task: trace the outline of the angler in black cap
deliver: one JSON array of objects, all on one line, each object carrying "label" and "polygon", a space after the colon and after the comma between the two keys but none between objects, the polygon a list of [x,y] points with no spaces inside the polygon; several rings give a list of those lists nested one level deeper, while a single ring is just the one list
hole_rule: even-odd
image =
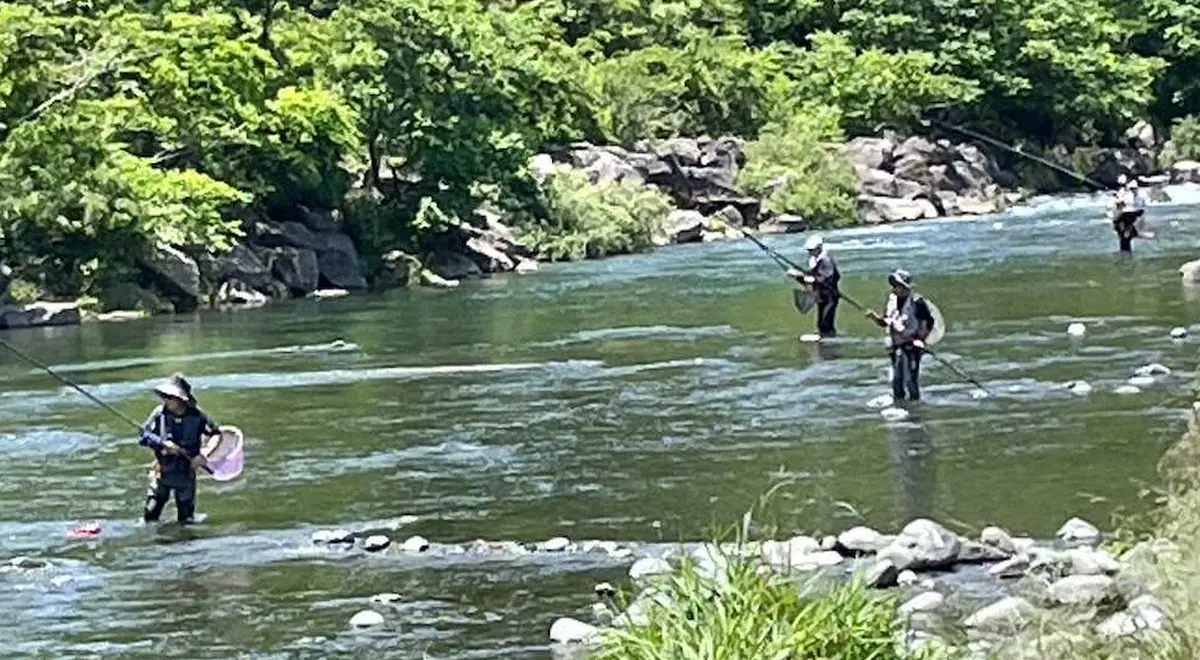
[{"label": "angler in black cap", "polygon": [[154,410],[144,424],[139,444],[153,449],[157,460],[152,471],[143,514],[145,522],[157,521],[170,496],[174,492],[178,522],[189,525],[194,519],[196,490],[196,470],[207,466],[207,460],[203,452],[206,439],[219,435],[219,427],[198,407],[190,385],[182,375],[177,374],[154,388],[163,403]]},{"label": "angler in black cap", "polygon": [[892,368],[892,381],[893,397],[896,401],[907,400],[916,401],[920,399],[919,375],[921,358],[925,348],[924,340],[934,331],[935,319],[924,299],[913,291],[911,274],[903,270],[896,270],[887,278],[893,290],[888,298],[885,312],[882,316],[872,310],[866,314],[879,326],[887,329],[889,334],[889,346]]}]

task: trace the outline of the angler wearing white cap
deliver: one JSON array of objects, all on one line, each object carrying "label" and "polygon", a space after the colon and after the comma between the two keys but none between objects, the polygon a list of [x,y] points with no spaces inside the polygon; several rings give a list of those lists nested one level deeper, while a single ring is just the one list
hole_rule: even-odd
[{"label": "angler wearing white cap", "polygon": [[835,320],[840,294],[839,288],[840,272],[835,260],[826,248],[822,236],[813,234],[805,243],[805,249],[809,252],[808,272],[789,267],[788,274],[798,281],[810,287],[816,295],[817,303],[817,331],[822,338],[836,336]]}]

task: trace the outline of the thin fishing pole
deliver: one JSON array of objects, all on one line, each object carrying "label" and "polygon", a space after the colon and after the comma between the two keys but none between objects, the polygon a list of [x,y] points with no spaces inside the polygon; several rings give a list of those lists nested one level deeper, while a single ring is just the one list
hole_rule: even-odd
[{"label": "thin fishing pole", "polygon": [[[134,420],[100,399],[69,379],[59,374],[48,366],[21,351],[7,341],[0,339],[0,344],[15,355],[40,369],[61,383],[75,390],[99,406],[140,431],[144,430],[141,423]],[[213,473],[212,469],[206,466],[201,466],[209,475]]]},{"label": "thin fishing pole", "polygon": [[955,365],[928,348],[922,348],[923,351],[931,356],[940,363],[944,365],[953,371],[961,378],[972,384],[989,395],[993,394],[977,380],[967,374]]},{"label": "thin fishing pole", "polygon": [[[753,234],[747,228],[741,228],[739,231],[775,260],[777,264],[786,269],[789,267],[808,274],[809,270],[800,266],[788,258],[764,243]],[[847,302],[861,311],[866,311],[867,308],[850,297],[839,291],[839,297]]]},{"label": "thin fishing pole", "polygon": [[61,383],[75,390],[96,404],[137,429],[142,431],[142,425],[105,402],[101,400],[69,379],[55,372],[48,366],[21,351],[7,341],[0,339],[0,345],[7,349],[20,358],[40,369]]}]

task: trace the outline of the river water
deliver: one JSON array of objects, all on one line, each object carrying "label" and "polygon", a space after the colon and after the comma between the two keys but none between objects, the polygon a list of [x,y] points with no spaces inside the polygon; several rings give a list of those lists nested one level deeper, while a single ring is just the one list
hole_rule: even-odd
[{"label": "river water", "polygon": [[[537,275],[500,277],[450,290],[419,290],[139,322],[8,332],[3,338],[67,373],[130,416],[141,420],[156,403],[148,387],[174,370],[191,376],[204,409],[247,433],[247,473],[232,484],[202,483],[198,504],[208,521],[190,529],[136,525],[149,457],[121,422],[9,356],[0,356],[0,560],[20,554],[48,558],[54,569],[0,573],[0,657],[236,657],[543,658],[550,622],[562,614],[586,619],[594,581],[621,579],[625,564],[601,555],[377,557],[311,546],[313,530],[337,527],[449,543],[483,538],[535,542],[556,536],[648,542],[705,539],[717,526],[735,523],[768,489],[778,485],[760,520],[785,532],[834,533],[860,521],[891,530],[914,516],[931,516],[965,533],[995,522],[1017,532],[1048,538],[1067,517],[1079,515],[1104,526],[1117,511],[1137,512],[1164,446],[1180,433],[1200,331],[1200,307],[1175,270],[1200,250],[1200,206],[1160,205],[1149,212],[1157,238],[1136,243],[1132,262],[1117,263],[1114,237],[1095,202],[1059,200],[995,216],[831,232],[827,238],[842,266],[845,293],[878,308],[886,295],[886,273],[905,266],[949,322],[940,353],[983,381],[996,396],[978,400],[948,369],[926,361],[925,400],[906,423],[886,422],[867,402],[889,390],[880,332],[844,303],[838,324],[844,337],[820,348],[797,340],[814,322],[796,313],[780,271],[747,241],[676,247],[645,255],[547,267]],[[346,621],[380,591],[402,594],[381,629],[350,631]],[[1176,372],[1137,394],[1114,394],[1141,364],[1165,363]],[[67,541],[64,533],[87,520],[105,527],[96,542]],[[767,241],[799,260],[804,236],[775,236]],[[319,345],[339,338],[358,345],[358,351],[325,351]],[[1064,330],[1074,320],[1088,324],[1087,337],[1073,341]],[[1094,387],[1083,397],[1062,387],[1077,379]],[[1171,340],[1175,326],[1191,326],[1192,339]]]}]

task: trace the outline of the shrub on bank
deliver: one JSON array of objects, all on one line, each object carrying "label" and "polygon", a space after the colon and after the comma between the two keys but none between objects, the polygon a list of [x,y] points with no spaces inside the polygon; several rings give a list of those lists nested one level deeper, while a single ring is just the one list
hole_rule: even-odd
[{"label": "shrub on bank", "polygon": [[731,556],[716,581],[686,560],[680,569],[655,585],[659,596],[647,602],[647,625],[609,629],[595,660],[764,660],[768,659],[811,660],[834,658],[846,660],[886,660],[904,658],[935,658],[933,648],[914,655],[905,653],[903,641],[904,621],[896,612],[895,597],[884,592],[872,592],[856,581],[843,583],[808,597],[795,582],[772,572],[761,573],[753,560]]},{"label": "shrub on bank", "polygon": [[747,189],[766,196],[764,206],[769,212],[800,215],[812,226],[825,228],[849,225],[855,223],[856,201],[859,184],[857,175],[838,142],[841,138],[837,113],[823,108],[814,108],[794,114],[787,122],[772,123],[765,127],[759,139],[746,145],[747,166],[739,175],[739,183]]},{"label": "shrub on bank", "polygon": [[524,228],[522,237],[540,258],[553,261],[592,258],[645,251],[653,247],[654,236],[660,232],[664,220],[674,207],[670,200],[663,192],[647,186],[625,182],[592,185],[586,172],[559,168],[545,185],[542,199],[547,218]]},{"label": "shrub on bank", "polygon": [[1171,130],[1170,141],[1162,156],[1162,162],[1167,165],[1182,160],[1200,160],[1200,116],[1187,116],[1175,122]]}]

